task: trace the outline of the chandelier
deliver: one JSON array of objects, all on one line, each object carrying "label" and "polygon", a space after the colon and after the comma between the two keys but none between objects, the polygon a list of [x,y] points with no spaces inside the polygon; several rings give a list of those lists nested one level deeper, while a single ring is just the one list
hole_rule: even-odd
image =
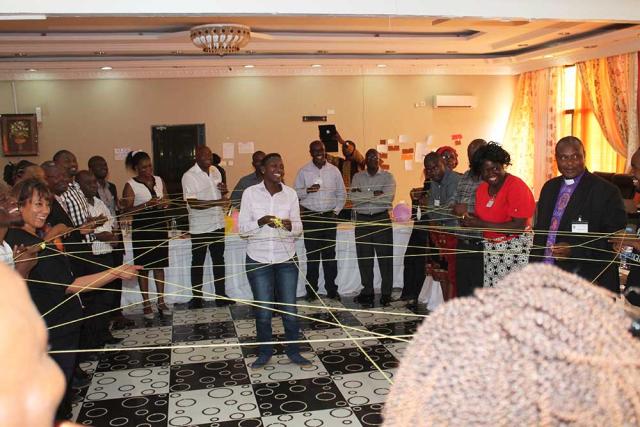
[{"label": "chandelier", "polygon": [[236,24],[207,24],[194,27],[190,30],[190,36],[194,45],[207,53],[222,55],[238,52],[240,48],[244,46],[249,42],[251,30],[247,26]]}]

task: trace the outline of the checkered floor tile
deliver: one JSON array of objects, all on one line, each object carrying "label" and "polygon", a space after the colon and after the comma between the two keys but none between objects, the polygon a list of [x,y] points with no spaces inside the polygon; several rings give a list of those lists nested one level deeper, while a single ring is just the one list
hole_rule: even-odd
[{"label": "checkered floor tile", "polygon": [[[264,368],[253,369],[249,366],[257,357],[255,318],[252,307],[240,305],[189,310],[185,307],[176,307],[172,318],[145,321],[141,316],[135,316],[136,326],[113,334],[124,339],[113,351],[101,353],[98,361],[81,365],[92,377],[91,385],[77,391],[73,411],[74,420],[82,425],[101,426],[313,426],[373,426],[381,424],[381,410],[400,359],[407,346],[406,339],[400,340],[386,337],[413,334],[423,319],[396,303],[393,307],[372,309],[381,313],[367,313],[351,310],[359,307],[349,302],[327,301],[329,306],[350,309],[328,312],[319,301],[310,304],[300,300],[301,304],[316,306],[298,309],[307,319],[300,319],[301,339],[310,342],[300,345],[301,353],[313,363],[309,366],[298,366],[288,361],[284,345],[274,345],[274,357]],[[273,317],[274,340],[284,340],[284,329],[281,317]],[[335,320],[352,328],[342,329]],[[352,342],[351,337],[366,338]]]}]

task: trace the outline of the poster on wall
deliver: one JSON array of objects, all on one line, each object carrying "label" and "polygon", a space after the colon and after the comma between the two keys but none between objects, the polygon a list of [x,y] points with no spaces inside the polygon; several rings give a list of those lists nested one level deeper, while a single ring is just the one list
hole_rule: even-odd
[{"label": "poster on wall", "polygon": [[4,114],[0,116],[0,124],[2,139],[3,154],[6,156],[38,156],[38,146],[37,123],[35,114]]}]

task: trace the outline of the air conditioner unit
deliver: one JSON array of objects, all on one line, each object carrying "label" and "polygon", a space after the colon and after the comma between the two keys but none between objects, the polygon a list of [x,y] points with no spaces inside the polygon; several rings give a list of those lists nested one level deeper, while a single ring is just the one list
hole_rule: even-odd
[{"label": "air conditioner unit", "polygon": [[433,108],[440,108],[453,107],[460,108],[475,108],[477,104],[477,98],[473,96],[447,95],[435,95],[433,101]]}]

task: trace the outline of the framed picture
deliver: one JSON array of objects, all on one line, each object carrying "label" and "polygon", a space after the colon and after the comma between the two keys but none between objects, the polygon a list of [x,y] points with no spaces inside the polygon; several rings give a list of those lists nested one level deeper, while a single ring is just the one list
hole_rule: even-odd
[{"label": "framed picture", "polygon": [[38,156],[38,146],[37,123],[35,114],[2,114],[0,117],[0,125],[2,137],[2,145],[4,156]]}]

